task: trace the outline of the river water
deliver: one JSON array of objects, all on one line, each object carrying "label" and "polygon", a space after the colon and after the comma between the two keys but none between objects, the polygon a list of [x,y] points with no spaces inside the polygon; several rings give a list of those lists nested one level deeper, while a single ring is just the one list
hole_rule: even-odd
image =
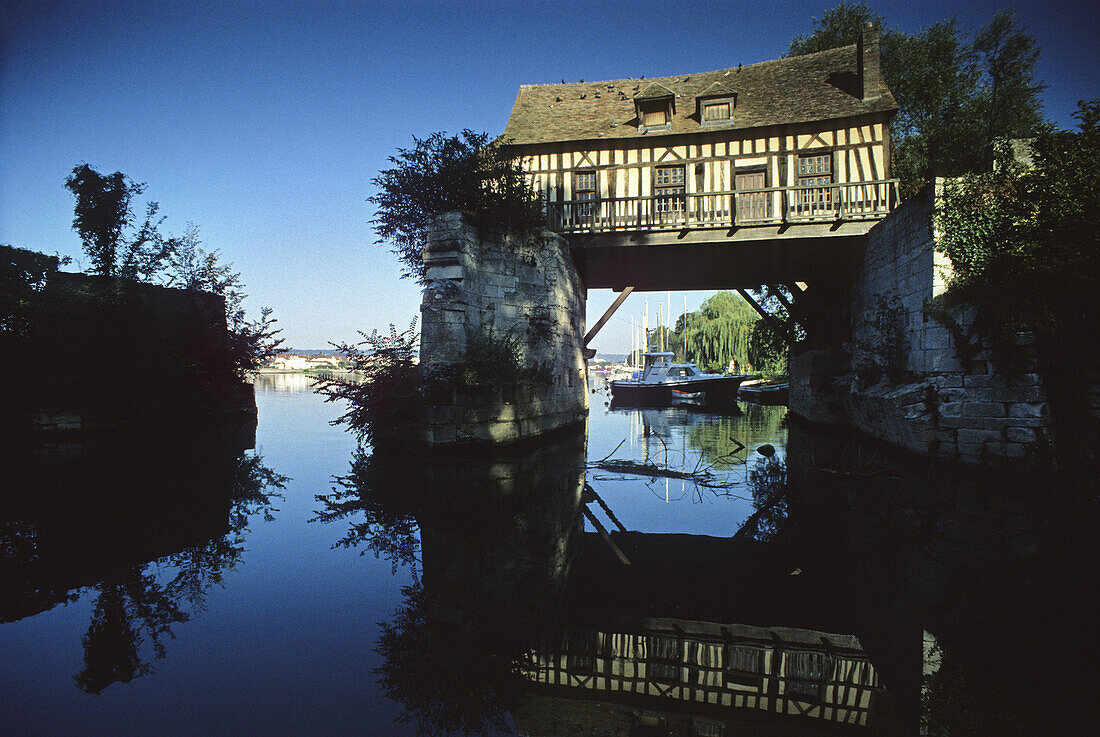
[{"label": "river water", "polygon": [[[304,376],[260,376],[257,426],[39,448],[8,459],[0,515],[0,735],[205,735],[474,733],[544,735],[916,734],[922,718],[935,734],[1022,734],[1065,717],[1063,679],[1083,656],[1049,626],[1087,625],[1091,614],[1044,558],[1040,526],[1010,485],[942,477],[858,440],[789,423],[785,409],[744,405],[736,416],[717,416],[690,410],[610,410],[602,393],[593,394],[588,433],[511,456],[424,461],[372,457],[333,421],[342,410],[312,393]],[[1060,655],[1045,682],[1034,677],[1055,648]],[[1094,560],[1078,558],[1081,576],[1095,574]],[[1079,708],[1067,728],[1086,723]]]}]

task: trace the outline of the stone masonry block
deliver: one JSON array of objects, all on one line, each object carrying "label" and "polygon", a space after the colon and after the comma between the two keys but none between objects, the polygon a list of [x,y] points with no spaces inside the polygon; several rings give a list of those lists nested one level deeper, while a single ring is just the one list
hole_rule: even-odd
[{"label": "stone masonry block", "polygon": [[982,375],[966,375],[963,380],[965,388],[988,388],[990,387],[1003,388],[1007,386],[1007,380],[1003,375],[997,374],[986,374]]},{"label": "stone masonry block", "polygon": [[991,389],[987,390],[990,396],[993,401],[998,401],[1018,403],[1029,403],[1042,402],[1046,397],[1045,389],[1041,387],[1010,387],[1001,389]]},{"label": "stone masonry block", "polygon": [[1050,411],[1048,402],[1041,402],[1037,403],[1015,403],[1008,406],[1007,416],[1017,418],[1029,418],[1044,419],[1049,418]]},{"label": "stone masonry block", "polygon": [[1014,427],[1008,427],[1005,432],[1006,440],[1019,443],[1033,443],[1036,439],[1036,432],[1034,428]]},{"label": "stone masonry block", "polygon": [[957,436],[959,445],[970,444],[975,444],[979,445],[988,441],[997,439],[997,434],[987,430],[980,430],[972,428],[959,428]]},{"label": "stone masonry block", "polygon": [[965,402],[963,408],[963,415],[966,417],[978,417],[982,418],[991,417],[1005,417],[1005,408],[1003,403],[997,402]]},{"label": "stone masonry block", "polygon": [[939,405],[938,410],[941,417],[961,417],[963,412],[963,402],[944,402]]},{"label": "stone masonry block", "polygon": [[1009,385],[1013,387],[1034,387],[1041,386],[1043,383],[1041,374],[1035,373],[1025,373],[1014,375],[1009,378]]}]

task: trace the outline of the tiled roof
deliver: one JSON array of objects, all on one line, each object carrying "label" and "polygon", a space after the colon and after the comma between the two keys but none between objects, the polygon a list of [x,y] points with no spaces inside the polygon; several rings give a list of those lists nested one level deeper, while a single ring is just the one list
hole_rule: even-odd
[{"label": "tiled roof", "polygon": [[[885,84],[880,82],[880,95],[864,101],[859,98],[856,45],[816,53],[710,72],[659,78],[521,86],[501,140],[514,145],[571,141],[662,136],[840,118],[861,114],[896,110],[897,104]],[[648,93],[654,84],[670,89],[676,96],[676,112],[667,131],[640,133],[633,99],[641,93]],[[717,83],[738,94],[733,120],[727,125],[700,125],[694,99],[701,94],[713,94],[710,88]]]}]

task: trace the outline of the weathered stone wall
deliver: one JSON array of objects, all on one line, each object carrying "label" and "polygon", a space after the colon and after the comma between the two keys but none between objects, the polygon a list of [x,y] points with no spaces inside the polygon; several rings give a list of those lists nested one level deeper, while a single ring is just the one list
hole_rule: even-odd
[{"label": "weathered stone wall", "polygon": [[[820,369],[822,359],[792,361],[791,409],[811,420],[842,419],[870,434],[914,451],[971,463],[1026,456],[1049,424],[1049,411],[1031,336],[1020,334],[1025,364],[1013,375],[1002,374],[992,361],[989,347],[981,344],[960,353],[951,330],[927,311],[928,302],[945,291],[951,267],[947,256],[937,251],[933,222],[935,197],[943,188],[939,179],[921,195],[905,202],[869,232],[865,254],[851,291],[851,337],[846,368],[829,381]],[[969,332],[974,310],[960,306],[948,313],[964,334]]]},{"label": "weathered stone wall", "polygon": [[[544,230],[521,237],[496,234],[481,237],[460,213],[447,213],[431,225],[424,256],[428,279],[422,298],[421,362],[427,377],[447,377],[432,384],[426,408],[422,438],[430,447],[469,443],[507,443],[534,437],[587,419],[586,364],[583,355],[585,293],[564,238]],[[532,376],[515,381],[464,373],[462,367],[485,342],[513,341],[522,366],[531,370]]]}]

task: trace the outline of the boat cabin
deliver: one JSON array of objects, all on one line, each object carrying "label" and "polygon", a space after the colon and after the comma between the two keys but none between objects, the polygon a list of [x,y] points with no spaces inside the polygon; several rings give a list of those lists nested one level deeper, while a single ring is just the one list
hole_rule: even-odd
[{"label": "boat cabin", "polygon": [[687,379],[717,376],[701,372],[693,363],[673,363],[674,352],[649,352],[643,354],[643,368],[640,381],[644,383],[661,383],[669,381],[679,381]]}]

